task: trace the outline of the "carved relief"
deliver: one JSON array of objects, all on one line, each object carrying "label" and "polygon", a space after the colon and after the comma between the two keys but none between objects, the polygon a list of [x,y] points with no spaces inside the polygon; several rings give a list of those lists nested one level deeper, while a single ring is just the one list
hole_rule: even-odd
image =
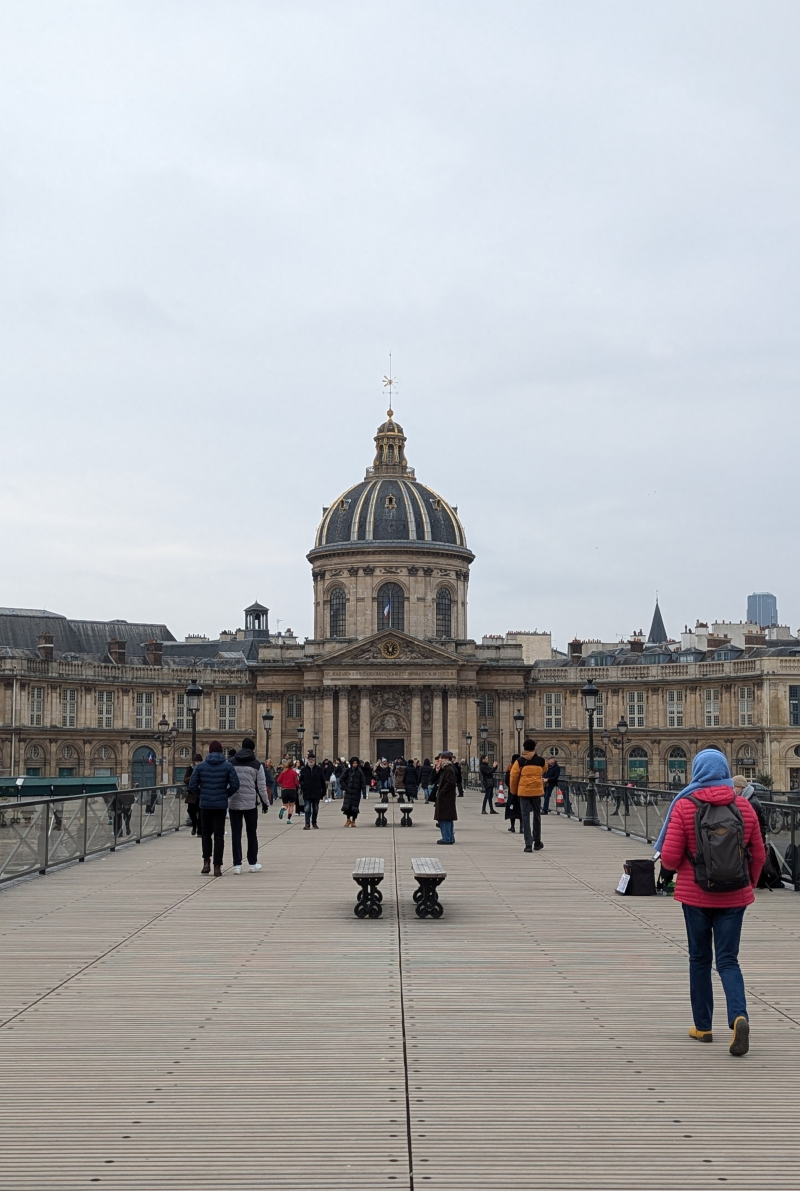
[{"label": "carved relief", "polygon": [[356,693],[351,693],[349,700],[349,725],[351,732],[358,732],[360,725],[360,696]]},{"label": "carved relief", "polygon": [[370,706],[372,715],[386,711],[408,713],[410,709],[411,693],[408,688],[373,688],[370,693]]},{"label": "carved relief", "polygon": [[385,733],[395,735],[407,735],[409,731],[408,721],[406,717],[396,712],[386,712],[372,719],[372,730],[373,734]]},{"label": "carved relief", "polygon": [[410,576],[414,576],[418,574],[419,569],[416,565],[407,567],[407,572]]},{"label": "carved relief", "polygon": [[432,699],[430,693],[424,693],[422,700],[422,722],[423,728],[431,729],[432,724]]},{"label": "carved relief", "polygon": [[366,575],[372,575],[374,572],[374,567],[370,566],[363,566],[363,573]]},{"label": "carved relief", "polygon": [[434,573],[432,567],[427,566],[423,568],[423,574],[426,576],[430,576]]},{"label": "carved relief", "polygon": [[[431,654],[421,647],[409,642],[398,642],[399,649],[392,662],[418,661],[431,661]],[[361,652],[350,655],[348,662],[354,664],[365,662],[377,661],[386,663],[387,659],[384,649],[384,642],[375,642]]]},{"label": "carved relief", "polygon": [[356,577],[358,573],[358,568],[354,566],[347,568],[347,572],[350,577]]}]

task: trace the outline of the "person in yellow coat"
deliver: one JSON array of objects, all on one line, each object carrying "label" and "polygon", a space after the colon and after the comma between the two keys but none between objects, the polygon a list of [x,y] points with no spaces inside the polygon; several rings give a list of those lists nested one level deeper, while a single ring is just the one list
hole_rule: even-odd
[{"label": "person in yellow coat", "polygon": [[[524,741],[522,755],[513,764],[510,775],[510,792],[518,798],[525,845],[523,850],[528,853],[543,849],[544,845],[541,840],[541,815],[544,792],[543,776],[546,766],[545,760],[536,753],[536,742],[529,739]],[[531,832],[531,814],[533,814],[533,829]]]}]

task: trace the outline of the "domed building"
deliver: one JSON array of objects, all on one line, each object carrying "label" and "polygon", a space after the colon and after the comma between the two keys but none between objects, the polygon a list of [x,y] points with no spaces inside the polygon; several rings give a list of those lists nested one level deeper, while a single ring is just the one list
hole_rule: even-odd
[{"label": "domed building", "polygon": [[373,465],[367,469],[364,480],[348,489],[324,510],[314,547],[307,556],[313,567],[314,597],[314,635],[317,640],[358,640],[388,628],[427,640],[467,639],[468,567],[474,559],[455,508],[430,488],[418,482],[405,457],[405,434],[389,409],[388,420],[379,427],[375,437],[376,451]]}]

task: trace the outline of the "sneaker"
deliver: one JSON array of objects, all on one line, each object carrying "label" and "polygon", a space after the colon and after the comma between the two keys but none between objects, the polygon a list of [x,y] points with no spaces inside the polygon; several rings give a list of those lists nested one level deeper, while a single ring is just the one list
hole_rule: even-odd
[{"label": "sneaker", "polygon": [[529,853],[533,851],[533,847],[525,845],[524,850],[525,853]]},{"label": "sneaker", "polygon": [[262,870],[263,866],[259,863],[249,865],[249,871],[252,873],[257,872]]},{"label": "sneaker", "polygon": [[287,821],[287,825],[292,825],[292,817],[290,816],[288,816]]},{"label": "sneaker", "polygon": [[733,1025],[733,1034],[729,1050],[729,1054],[739,1057],[748,1053],[749,1047],[749,1022],[747,1018],[743,1016],[739,1016],[735,1018]]},{"label": "sneaker", "polygon": [[693,1026],[689,1031],[689,1036],[699,1041],[706,1043],[711,1043],[713,1040],[712,1030],[702,1031]]},{"label": "sneaker", "polygon": [[284,815],[285,808],[281,807],[279,811],[279,819],[282,819]]},{"label": "sneaker", "polygon": [[541,842],[534,843],[533,848],[534,846],[534,850],[538,851],[543,849],[544,848],[544,844],[540,841]]},{"label": "sneaker", "polygon": [[238,865],[234,865],[233,870],[234,875],[240,875],[242,871],[242,865],[240,864]]}]

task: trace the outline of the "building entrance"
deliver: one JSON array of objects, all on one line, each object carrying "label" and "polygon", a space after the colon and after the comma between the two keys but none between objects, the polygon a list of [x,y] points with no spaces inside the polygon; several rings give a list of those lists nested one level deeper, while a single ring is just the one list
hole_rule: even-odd
[{"label": "building entrance", "polygon": [[404,746],[404,739],[400,738],[398,739],[378,739],[376,742],[376,753],[375,760],[385,758],[390,762],[398,758],[405,757]]}]

